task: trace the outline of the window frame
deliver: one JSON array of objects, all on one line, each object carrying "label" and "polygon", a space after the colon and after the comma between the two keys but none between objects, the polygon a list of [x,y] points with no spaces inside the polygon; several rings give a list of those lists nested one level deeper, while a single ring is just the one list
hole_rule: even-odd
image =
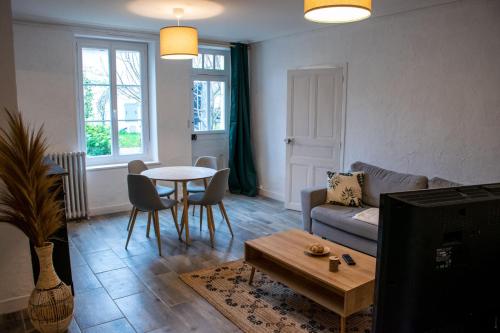
[{"label": "window frame", "polygon": [[[101,166],[116,164],[126,163],[132,160],[139,159],[149,161],[152,157],[150,118],[149,95],[150,91],[149,82],[149,64],[148,43],[145,42],[79,37],[76,39],[77,53],[77,84],[78,90],[77,95],[79,146],[81,150],[87,152],[85,125],[86,123],[84,110],[83,85],[82,49],[87,48],[104,48],[108,50],[109,72],[110,104],[111,124],[111,155],[101,156],[92,156],[86,155],[88,166]],[[117,94],[118,86],[116,78],[116,52],[120,50],[140,51],[141,67],[141,100],[142,146],[143,150],[141,154],[119,155],[119,147]]]},{"label": "window frame", "polygon": [[[202,68],[195,68],[191,65],[192,69],[191,92],[191,106],[190,110],[191,114],[191,130],[192,134],[200,135],[219,134],[225,134],[229,131],[230,97],[230,50],[225,48],[215,48],[200,46],[199,50],[199,54],[205,55],[206,54],[214,55],[214,60],[216,55],[224,55],[224,70],[208,69],[204,69],[204,55],[202,58]],[[195,131],[194,121],[193,98],[194,81],[207,81],[207,105],[210,106],[210,82],[224,82],[225,86],[224,130]],[[207,117],[211,118],[211,114],[209,111]]]}]

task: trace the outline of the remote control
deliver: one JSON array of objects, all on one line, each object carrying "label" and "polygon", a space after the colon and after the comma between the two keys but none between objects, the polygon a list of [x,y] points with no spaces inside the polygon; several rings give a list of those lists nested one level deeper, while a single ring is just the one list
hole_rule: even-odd
[{"label": "remote control", "polygon": [[343,254],[342,257],[347,264],[349,265],[353,265],[357,264],[355,262],[349,254]]}]

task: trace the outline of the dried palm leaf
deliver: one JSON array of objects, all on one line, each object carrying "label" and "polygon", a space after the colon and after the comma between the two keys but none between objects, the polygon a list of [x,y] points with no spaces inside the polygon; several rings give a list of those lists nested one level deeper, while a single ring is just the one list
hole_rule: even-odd
[{"label": "dried palm leaf", "polygon": [[6,222],[18,228],[37,246],[42,246],[62,225],[63,212],[57,198],[58,194],[56,187],[57,178],[48,174],[50,168],[44,161],[47,149],[47,145],[42,126],[37,131],[25,123],[21,114],[17,112],[10,112],[6,108],[8,127],[0,130],[0,179],[4,184],[0,189],[0,222]]}]

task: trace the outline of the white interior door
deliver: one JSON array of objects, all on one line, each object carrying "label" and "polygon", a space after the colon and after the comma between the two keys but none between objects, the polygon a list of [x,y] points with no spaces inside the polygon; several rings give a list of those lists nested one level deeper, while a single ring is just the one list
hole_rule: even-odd
[{"label": "white interior door", "polygon": [[326,185],[326,172],[330,170],[340,170],[342,166],[342,160],[344,121],[343,109],[344,91],[344,72],[342,67],[336,68],[294,70],[288,71],[288,103],[286,148],[286,181],[285,208],[301,211],[300,198],[301,189],[318,185]]}]

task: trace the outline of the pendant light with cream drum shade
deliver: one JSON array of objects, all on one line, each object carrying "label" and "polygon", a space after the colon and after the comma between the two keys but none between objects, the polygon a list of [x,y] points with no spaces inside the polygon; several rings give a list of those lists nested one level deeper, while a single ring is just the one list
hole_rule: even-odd
[{"label": "pendant light with cream drum shade", "polygon": [[198,32],[196,28],[187,26],[181,26],[179,22],[184,13],[184,10],[176,7],[173,11],[178,21],[178,26],[170,26],[160,29],[160,58],[165,59],[180,60],[193,59],[198,56]]},{"label": "pendant light with cream drum shade", "polygon": [[372,0],[304,0],[304,17],[308,20],[320,23],[346,23],[358,21],[366,19],[371,16],[372,8]]}]

